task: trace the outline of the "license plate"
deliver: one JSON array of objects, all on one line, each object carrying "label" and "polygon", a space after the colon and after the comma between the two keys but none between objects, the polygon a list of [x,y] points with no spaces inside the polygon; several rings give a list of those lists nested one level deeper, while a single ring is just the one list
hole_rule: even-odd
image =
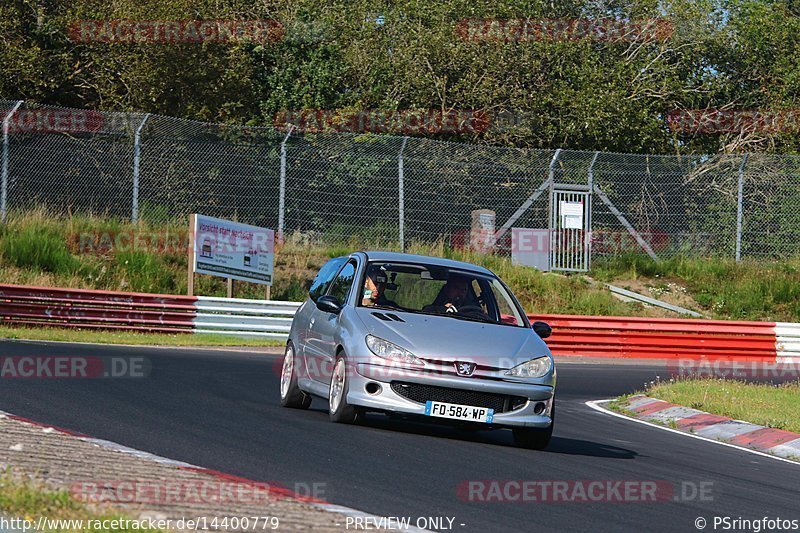
[{"label": "license plate", "polygon": [[427,401],[426,404],[425,414],[429,416],[469,421],[474,421],[488,423],[492,423],[494,410],[492,409],[472,406],[453,404],[441,402]]}]

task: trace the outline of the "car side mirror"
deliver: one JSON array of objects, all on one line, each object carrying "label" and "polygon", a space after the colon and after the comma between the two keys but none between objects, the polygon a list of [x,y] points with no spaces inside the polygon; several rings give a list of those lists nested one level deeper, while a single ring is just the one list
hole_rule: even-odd
[{"label": "car side mirror", "polygon": [[536,321],[532,324],[532,328],[539,337],[543,339],[550,337],[552,333],[552,328],[548,323],[540,321]]},{"label": "car side mirror", "polygon": [[316,306],[319,310],[330,313],[335,314],[339,314],[342,308],[342,306],[336,297],[331,295],[320,296],[316,302]]}]

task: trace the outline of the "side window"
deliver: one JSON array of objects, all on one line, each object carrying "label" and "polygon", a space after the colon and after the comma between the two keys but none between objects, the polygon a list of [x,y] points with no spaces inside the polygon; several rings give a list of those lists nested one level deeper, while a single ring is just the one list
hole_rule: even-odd
[{"label": "side window", "polygon": [[499,281],[493,280],[487,288],[487,295],[491,293],[499,314],[499,321],[503,323],[523,327],[525,324],[510,296],[507,291],[503,289]]},{"label": "side window", "polygon": [[492,302],[487,301],[486,296],[490,295],[491,291],[484,291],[486,281],[476,279],[472,279],[471,286],[473,291],[476,299],[476,303],[481,307],[484,313],[491,315],[489,308],[489,304]]},{"label": "side window", "polygon": [[340,257],[338,258],[332,259],[325,263],[319,271],[312,283],[309,290],[309,295],[314,302],[321,296],[325,294],[335,275],[341,266],[347,259],[346,257]]},{"label": "side window", "polygon": [[353,284],[356,270],[355,263],[351,261],[345,265],[336,277],[332,284],[329,294],[336,297],[338,301],[342,304],[346,302]]}]

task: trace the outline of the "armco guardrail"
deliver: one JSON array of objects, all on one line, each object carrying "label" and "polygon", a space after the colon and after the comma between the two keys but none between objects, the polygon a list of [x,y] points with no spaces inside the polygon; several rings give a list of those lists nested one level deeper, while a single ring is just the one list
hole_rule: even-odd
[{"label": "armco guardrail", "polygon": [[137,330],[152,332],[191,332],[196,311],[194,304],[195,298],[175,296],[26,286],[0,285],[0,315],[3,321],[27,325],[54,325],[70,327]]},{"label": "armco guardrail", "polygon": [[775,329],[776,333],[776,353],[778,360],[790,360],[790,358],[796,358],[794,360],[800,363],[800,324],[796,323],[776,323]]},{"label": "armco guardrail", "polygon": [[[775,361],[778,354],[778,345],[788,342],[785,329],[780,329],[783,335],[778,339],[778,324],[771,322],[735,321],[625,317],[596,317],[561,315],[531,315],[530,319],[547,321],[553,328],[553,335],[547,342],[555,355],[629,358],[686,359],[720,359],[760,361]],[[788,349],[781,349],[781,357],[800,356],[797,344]],[[795,330],[800,342],[800,325]]]},{"label": "armco guardrail", "polygon": [[118,329],[147,332],[170,333],[208,332],[258,336],[281,339],[287,336],[293,315],[300,304],[292,302],[180,296],[8,285],[0,284],[0,322],[32,326],[52,326],[100,329]]},{"label": "armco guardrail", "polygon": [[287,338],[294,315],[301,303],[295,302],[264,300],[234,299],[198,296],[195,305],[197,312],[194,322],[194,331],[198,333],[233,333],[239,335],[251,335],[275,338]]},{"label": "armco guardrail", "polygon": [[[221,333],[283,339],[287,337],[293,316],[300,304],[296,302],[163,295],[7,285],[0,284],[0,322],[39,326],[52,326],[176,333]],[[800,361],[800,324],[767,322],[556,315],[528,315],[533,320],[544,320],[553,326],[553,335],[547,341],[554,355],[629,358],[742,360],[755,361]]]}]

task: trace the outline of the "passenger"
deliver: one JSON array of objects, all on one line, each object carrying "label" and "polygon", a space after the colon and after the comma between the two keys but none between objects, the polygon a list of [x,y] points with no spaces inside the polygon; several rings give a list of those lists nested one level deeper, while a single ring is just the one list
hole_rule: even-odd
[{"label": "passenger", "polygon": [[368,307],[377,306],[393,307],[400,308],[396,303],[386,298],[385,294],[386,284],[386,274],[378,268],[372,267],[368,272],[365,282],[362,300],[362,306]]}]

